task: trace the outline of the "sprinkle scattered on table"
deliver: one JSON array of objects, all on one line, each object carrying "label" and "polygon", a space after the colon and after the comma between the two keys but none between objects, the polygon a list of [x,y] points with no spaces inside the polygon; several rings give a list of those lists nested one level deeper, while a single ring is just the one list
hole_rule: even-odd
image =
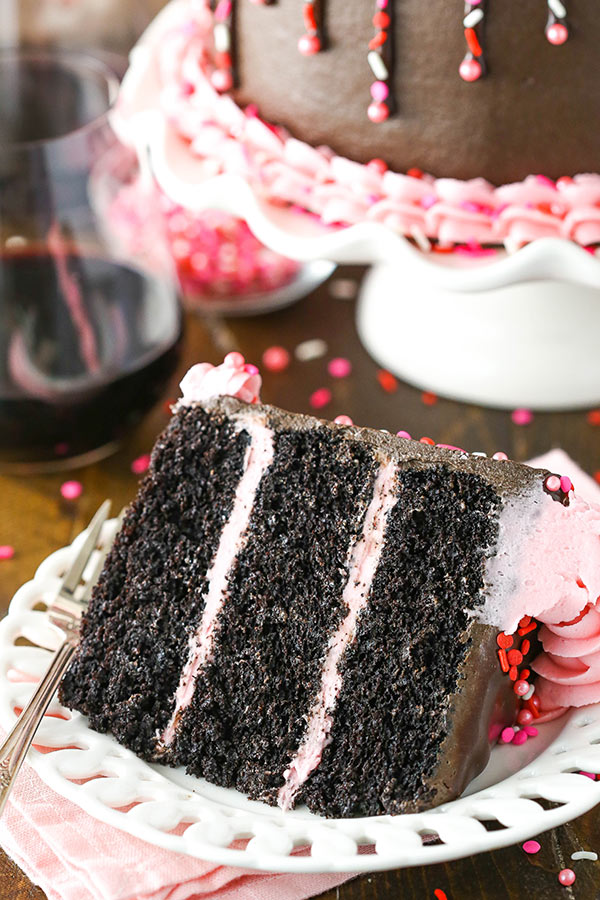
[{"label": "sprinkle scattered on table", "polygon": [[577,851],[571,854],[571,859],[576,861],[579,860],[583,860],[598,861],[598,853],[591,851]]},{"label": "sprinkle scattered on table", "polygon": [[290,360],[290,353],[283,347],[275,345],[270,347],[265,350],[262,356],[262,362],[266,370],[273,372],[279,372],[283,371],[289,366]]},{"label": "sprinkle scattered on table", "polygon": [[436,404],[438,400],[438,398],[436,394],[430,391],[424,391],[421,395],[421,399],[424,404],[428,406],[432,406]]},{"label": "sprinkle scattered on table", "polygon": [[341,357],[331,359],[328,365],[328,371],[331,376],[335,378],[343,378],[349,376],[352,370],[352,365],[349,359]]},{"label": "sprinkle scattered on table", "polygon": [[530,424],[533,420],[533,413],[528,409],[520,408],[514,410],[511,415],[512,422],[516,425],[522,426]]},{"label": "sprinkle scattered on table", "polygon": [[534,840],[527,840],[523,845],[523,850],[528,854],[535,854],[539,852],[541,848],[541,846],[538,841]]},{"label": "sprinkle scattered on table", "polygon": [[319,388],[310,396],[309,403],[315,409],[319,409],[329,404],[332,398],[331,391],[327,388]]},{"label": "sprinkle scattered on table", "polygon": [[302,342],[295,347],[295,355],[297,359],[304,362],[323,357],[327,352],[327,345],[325,341],[321,339],[316,338]]},{"label": "sprinkle scattered on table", "polygon": [[347,300],[351,300],[356,297],[358,289],[358,285],[355,280],[347,278],[334,278],[329,285],[329,295],[336,299]]},{"label": "sprinkle scattered on table", "polygon": [[434,895],[436,899],[437,900],[448,900],[446,893],[441,889],[440,890],[439,888],[434,890]]},{"label": "sprinkle scattered on table", "polygon": [[67,500],[74,500],[79,498],[84,490],[81,482],[75,480],[71,480],[63,483],[60,488],[60,492],[63,498]]},{"label": "sprinkle scattered on table", "polygon": [[150,462],[150,453],[145,453],[133,460],[130,467],[132,472],[137,475],[145,473],[148,470]]},{"label": "sprinkle scattered on table", "polygon": [[600,409],[595,409],[587,412],[587,420],[590,425],[596,426],[600,425]]},{"label": "sprinkle scattered on table", "polygon": [[334,418],[334,423],[340,425],[352,426],[354,424],[352,419],[348,415],[341,414]]},{"label": "sprinkle scattered on table", "polygon": [[397,391],[398,387],[398,382],[394,375],[386,370],[378,370],[377,377],[378,381],[383,390],[389,393],[393,393]]},{"label": "sprinkle scattered on table", "polygon": [[0,545],[0,561],[9,560],[13,558],[15,553],[13,545]]},{"label": "sprinkle scattered on table", "polygon": [[63,441],[56,444],[54,448],[55,454],[58,456],[63,456],[67,454],[69,449],[68,443]]},{"label": "sprinkle scattered on table", "polygon": [[559,872],[558,879],[561,885],[565,886],[569,886],[573,884],[576,880],[576,876],[572,869],[566,868]]}]

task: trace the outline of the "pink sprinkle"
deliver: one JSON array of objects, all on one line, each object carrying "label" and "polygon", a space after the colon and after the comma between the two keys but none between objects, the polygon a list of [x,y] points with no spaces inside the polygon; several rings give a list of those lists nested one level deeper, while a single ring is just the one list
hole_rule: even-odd
[{"label": "pink sprinkle", "polygon": [[561,482],[560,478],[556,475],[551,475],[546,479],[545,486],[547,490],[553,493],[559,490],[561,486]]},{"label": "pink sprinkle", "polygon": [[372,83],[370,90],[372,98],[376,101],[381,102],[385,101],[389,95],[389,89],[386,83],[382,81],[376,81]]},{"label": "pink sprinkle", "polygon": [[516,409],[512,412],[511,417],[512,420],[515,425],[519,425],[521,426],[530,424],[533,419],[533,414],[531,410],[520,408],[521,409]]},{"label": "pink sprinkle", "polygon": [[528,736],[524,728],[522,730],[516,733],[512,741],[513,746],[518,746],[524,744],[528,740]]},{"label": "pink sprinkle", "polygon": [[529,854],[534,854],[540,852],[541,846],[538,841],[532,840],[528,840],[522,845],[525,852]]},{"label": "pink sprinkle", "polygon": [[74,500],[80,497],[83,491],[83,487],[80,482],[74,480],[65,482],[61,485],[60,492],[63,497],[68,500]]},{"label": "pink sprinkle", "polygon": [[581,771],[579,774],[587,777],[594,781],[596,780],[596,775],[593,773],[585,771]]},{"label": "pink sprinkle", "polygon": [[558,879],[561,885],[565,886],[569,886],[573,884],[576,879],[576,876],[573,870],[567,868],[560,871],[558,875]]},{"label": "pink sprinkle", "polygon": [[334,420],[335,424],[342,425],[351,426],[354,424],[352,419],[346,415],[338,415]]},{"label": "pink sprinkle", "polygon": [[563,491],[567,493],[571,490],[573,486],[571,481],[568,476],[562,476],[560,479],[560,486]]},{"label": "pink sprinkle", "polygon": [[319,409],[327,405],[331,402],[332,396],[331,391],[326,388],[320,388],[313,393],[310,397],[309,402],[312,407],[316,409]]},{"label": "pink sprinkle", "polygon": [[401,430],[397,432],[397,436],[401,438],[411,440],[411,436],[407,431]]},{"label": "pink sprinkle", "polygon": [[273,346],[266,349],[263,354],[262,359],[263,365],[268,371],[277,372],[284,371],[288,366],[290,362],[290,354],[286,349],[280,346]]},{"label": "pink sprinkle", "polygon": [[349,376],[352,370],[352,365],[349,359],[343,358],[333,358],[328,365],[328,371],[331,376],[335,378],[343,378]]},{"label": "pink sprinkle", "polygon": [[528,724],[524,726],[523,730],[528,736],[529,737],[534,737],[538,735],[538,730],[535,726],[529,725]]},{"label": "pink sprinkle", "polygon": [[63,456],[67,454],[69,449],[69,446],[67,442],[58,442],[54,448],[55,454],[59,456]]},{"label": "pink sprinkle", "polygon": [[502,451],[497,451],[499,452],[494,453],[492,458],[495,460],[500,460],[500,461],[509,459],[506,453]]},{"label": "pink sprinkle", "polygon": [[521,709],[518,714],[517,719],[518,724],[522,726],[530,724],[533,720],[533,714],[530,710],[526,709]]},{"label": "pink sprinkle", "polygon": [[507,727],[502,730],[501,734],[501,738],[502,742],[507,743],[507,744],[512,742],[515,736],[515,730],[511,727]]},{"label": "pink sprinkle", "polygon": [[248,363],[244,365],[244,370],[247,374],[254,375],[255,375],[259,374],[259,370],[257,366],[256,365]]},{"label": "pink sprinkle", "polygon": [[150,462],[150,454],[146,453],[141,455],[132,461],[130,469],[133,473],[138,475],[144,473],[148,470]]},{"label": "pink sprinkle", "polygon": [[14,547],[10,545],[0,545],[0,561],[9,560],[14,557]]}]

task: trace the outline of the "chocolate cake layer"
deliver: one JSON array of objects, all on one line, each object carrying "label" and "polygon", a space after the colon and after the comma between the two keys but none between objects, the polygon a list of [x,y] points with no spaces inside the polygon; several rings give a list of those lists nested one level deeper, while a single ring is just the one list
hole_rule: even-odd
[{"label": "chocolate cake layer", "polygon": [[177,758],[192,773],[274,802],[288,758],[303,736],[306,712],[318,686],[327,641],[343,616],[342,591],[347,575],[348,548],[360,529],[373,486],[376,463],[368,449],[322,427],[310,430],[278,430],[279,416],[270,411],[266,421],[275,428],[274,459],[261,483],[251,515],[247,543],[236,562],[229,581],[227,601],[220,616],[214,656],[197,680],[193,702],[182,720],[177,743]]},{"label": "chocolate cake layer", "polygon": [[[444,785],[436,781],[445,736],[452,732],[459,705],[467,708],[472,722],[482,720],[485,732],[494,708],[482,708],[480,668],[469,670],[468,660],[474,640],[467,611],[474,608],[483,590],[483,559],[497,540],[499,498],[491,487],[474,474],[451,472],[440,466],[428,470],[399,472],[400,500],[388,516],[385,549],[373,583],[371,600],[359,620],[356,640],[349,648],[342,661],[342,688],[336,707],[331,743],[325,748],[321,762],[298,799],[331,816],[366,815],[420,810],[459,794],[468,782],[470,772],[456,764],[450,767]],[[505,682],[497,663],[495,633],[475,624],[476,653],[485,648],[493,660],[494,696]],[[466,759],[471,748],[456,735],[443,751]],[[461,679],[461,668],[468,677]]]},{"label": "chocolate cake layer", "polygon": [[150,470],[112,548],[83,623],[80,648],[60,687],[61,702],[90,716],[90,726],[99,731],[112,731],[119,741],[145,758],[155,757],[155,733],[168,721],[189,639],[203,610],[207,571],[216,548],[224,521],[230,513],[248,438],[218,414],[210,416],[200,409],[184,409],[173,419],[155,446]]},{"label": "chocolate cake layer", "polygon": [[235,5],[235,37],[238,83],[234,97],[242,104],[253,103],[268,121],[286,126],[293,136],[315,145],[326,144],[339,154],[364,163],[380,157],[396,172],[416,166],[436,176],[468,179],[483,176],[494,184],[508,183],[538,172],[553,178],[584,172],[597,172],[600,158],[600,133],[593,123],[600,117],[600,19],[596,0],[584,0],[566,5],[571,36],[563,46],[552,46],[544,35],[548,11],[543,1],[526,5],[520,0],[488,4],[485,25],[485,50],[488,74],[475,83],[465,83],[457,72],[466,50],[463,23],[465,4],[457,0],[391,0],[394,59],[389,82],[395,111],[386,122],[372,123],[367,116],[373,74],[367,61],[369,40],[376,34],[371,21],[376,8],[373,0],[323,0],[325,50],[309,57],[299,54],[296,43],[304,31],[301,5],[295,0],[283,0],[267,5],[240,0]]}]

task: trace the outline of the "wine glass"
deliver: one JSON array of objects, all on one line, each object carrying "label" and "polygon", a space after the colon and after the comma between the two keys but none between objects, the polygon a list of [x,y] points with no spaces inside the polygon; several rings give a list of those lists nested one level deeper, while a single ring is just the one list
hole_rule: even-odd
[{"label": "wine glass", "polygon": [[0,464],[5,468],[40,469],[90,461],[114,450],[121,436],[156,402],[176,364],[182,328],[181,313],[161,214],[150,188],[143,196],[145,227],[136,247],[124,251],[110,239],[110,220],[94,192],[94,184],[102,183],[102,197],[120,192],[129,182],[141,182],[136,154],[121,145],[111,125],[111,108],[118,90],[118,80],[105,63],[88,55],[56,51],[0,50]]}]

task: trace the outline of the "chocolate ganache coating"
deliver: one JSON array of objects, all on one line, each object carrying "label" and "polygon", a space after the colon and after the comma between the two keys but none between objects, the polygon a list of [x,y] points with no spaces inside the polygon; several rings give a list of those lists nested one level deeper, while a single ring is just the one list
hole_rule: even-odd
[{"label": "chocolate ganache coating", "polygon": [[487,3],[484,34],[487,76],[468,84],[457,73],[466,49],[462,22],[465,6],[460,0],[391,0],[394,56],[389,81],[394,111],[386,121],[374,124],[367,116],[373,75],[367,61],[368,44],[373,35],[374,0],[323,0],[324,50],[308,57],[298,53],[297,42],[303,33],[302,4],[295,0],[282,0],[266,5],[240,0],[235,4],[236,100],[242,104],[255,103],[265,120],[286,126],[294,136],[313,145],[328,144],[338,154],[363,163],[381,157],[396,172],[418,167],[437,176],[465,179],[481,176],[498,185],[540,173],[552,178],[600,170],[600,131],[594,124],[600,117],[600,12],[596,0],[579,0],[567,4],[569,39],[560,46],[551,45],[544,33],[548,12],[544,1],[525,4],[520,0]]}]

